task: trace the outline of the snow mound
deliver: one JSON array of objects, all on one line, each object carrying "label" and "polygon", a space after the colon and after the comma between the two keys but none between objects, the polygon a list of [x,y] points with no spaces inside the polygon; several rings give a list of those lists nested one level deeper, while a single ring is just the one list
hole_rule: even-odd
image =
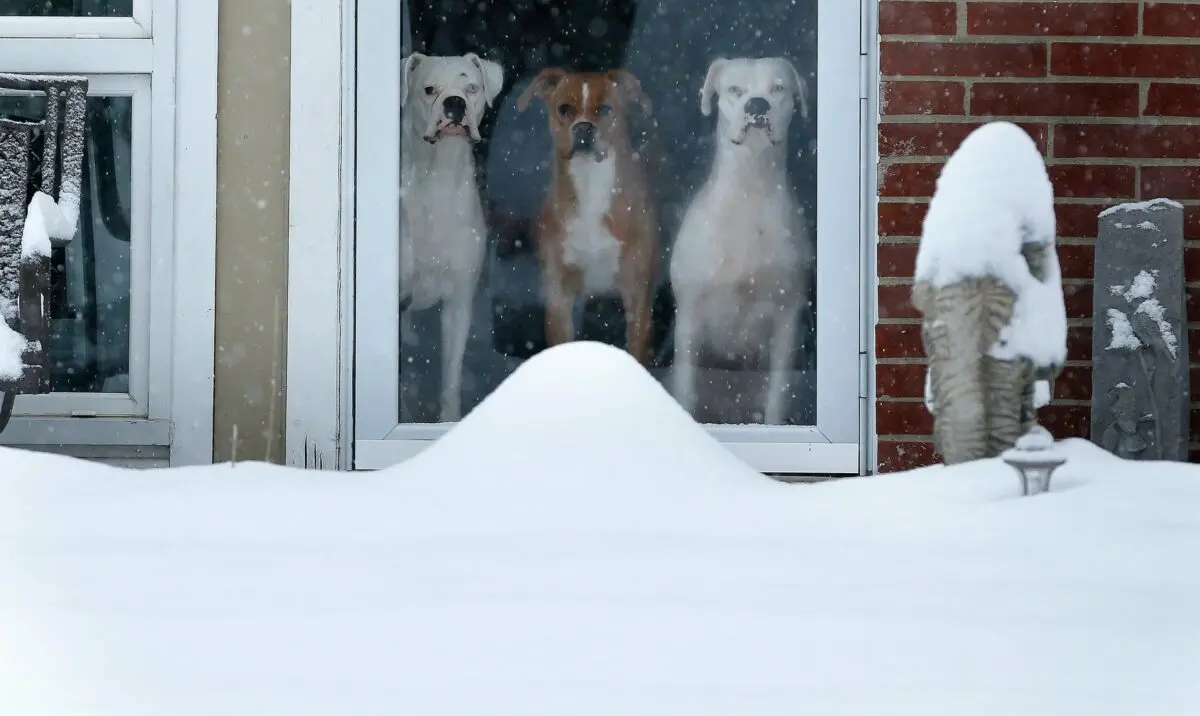
[{"label": "snow mound", "polygon": [[[674,414],[620,353],[584,344],[545,351],[425,457],[372,474],[327,473],[251,465],[136,471],[0,448],[0,714],[122,716],[239,714],[476,716],[480,714],[665,715],[920,714],[1188,714],[1200,700],[1200,575],[1192,566],[1200,549],[1200,467],[1125,462],[1080,439],[1056,444],[1068,458],[1044,496],[1020,498],[1016,472],[998,459],[768,491],[709,445],[707,434]],[[542,438],[520,432],[518,420],[544,431]],[[576,438],[562,422],[593,433]],[[606,460],[615,475],[589,466]],[[634,439],[641,452],[616,444]]]},{"label": "snow mound", "polygon": [[[530,487],[584,489],[601,485],[605,492],[614,489],[642,491],[649,485],[689,490],[704,487],[722,487],[737,482],[776,484],[737,459],[696,423],[642,366],[625,351],[599,342],[578,341],[546,349],[523,364],[456,426],[421,454],[394,469],[405,475],[447,476],[479,486],[500,484],[511,490],[515,479]],[[499,464],[511,475],[500,479],[494,475]]]},{"label": "snow mound", "polygon": [[[990,122],[973,131],[956,150],[942,170],[924,224],[916,262],[915,279],[941,287],[972,278],[996,277],[1013,289],[1017,297],[1011,321],[989,353],[1000,360],[1027,358],[1039,366],[1060,365],[1065,361],[1067,321],[1058,260],[1054,248],[1056,229],[1053,189],[1043,159],[1034,141],[1019,126],[1006,122]],[[1021,251],[1029,244],[1047,247],[1044,281],[1033,276]]]}]

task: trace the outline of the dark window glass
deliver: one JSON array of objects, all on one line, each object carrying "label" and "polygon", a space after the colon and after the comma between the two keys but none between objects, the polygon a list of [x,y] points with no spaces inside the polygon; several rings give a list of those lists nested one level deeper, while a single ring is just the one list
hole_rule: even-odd
[{"label": "dark window glass", "polygon": [[[517,101],[543,69],[558,67],[568,72],[626,71],[636,78],[653,108],[647,113],[631,101],[599,113],[622,112],[632,149],[644,163],[658,246],[658,270],[649,293],[652,311],[647,368],[670,389],[676,353],[677,305],[670,260],[686,213],[714,169],[720,104],[714,95],[711,115],[701,112],[701,91],[714,58],[780,58],[795,69],[806,90],[806,118],[784,71],[776,72],[788,85],[781,94],[768,85],[739,88],[749,93],[731,104],[740,118],[752,116],[751,94],[773,105],[794,102],[791,120],[771,128],[775,141],[786,142],[780,181],[791,194],[811,252],[816,244],[816,1],[762,2],[755,0],[505,0],[473,1],[421,0],[406,3],[402,35],[409,50],[432,56],[457,56],[472,52],[503,66],[503,86],[479,122],[480,141],[472,145],[487,232],[486,255],[473,303],[462,380],[462,412],[466,413],[526,359],[547,346],[547,265],[539,253],[539,221],[554,177],[556,126],[567,127],[580,110],[578,93],[571,102],[534,100],[521,112]],[[770,300],[721,316],[730,305],[704,305],[707,324],[731,338],[698,349],[693,414],[702,421],[723,424],[764,423],[770,368],[770,335],[760,319],[773,311]],[[437,422],[441,416],[443,308],[408,305],[401,321],[401,422]],[[785,398],[780,423],[815,424],[815,259],[792,272],[802,294],[799,326],[787,349]],[[572,310],[575,338],[626,346],[626,317],[619,291],[582,287]],[[711,252],[712,270],[728,269],[735,275],[744,256],[760,259],[753,237],[728,236],[722,244],[730,255]],[[440,102],[445,88],[415,82],[403,111],[405,132],[430,89]],[[732,204],[730,211],[758,212],[753,198]],[[772,280],[763,268],[747,282]],[[422,211],[406,194],[407,211]],[[732,90],[719,80],[716,92]],[[442,137],[438,142],[468,140]]]},{"label": "dark window glass", "polygon": [[107,17],[132,17],[132,0],[0,0],[0,16]]}]

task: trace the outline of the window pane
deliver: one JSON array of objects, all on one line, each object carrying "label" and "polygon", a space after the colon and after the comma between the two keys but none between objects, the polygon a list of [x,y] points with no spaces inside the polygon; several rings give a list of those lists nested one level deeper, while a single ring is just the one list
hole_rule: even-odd
[{"label": "window pane", "polygon": [[[567,324],[570,336],[629,348],[628,316],[639,317],[639,296],[648,296],[650,331],[643,362],[670,389],[681,364],[695,367],[679,385],[694,391],[693,414],[703,422],[815,424],[816,48],[817,3],[749,0],[550,0],[519,4],[414,0],[406,5],[404,34],[412,49],[427,55],[454,56],[470,52],[503,65],[504,85],[478,122],[478,142],[450,116],[462,96],[470,113],[486,90],[486,75],[435,62],[418,62],[401,112],[408,137],[403,196],[412,251],[402,259],[401,380],[401,422],[439,422],[443,382],[453,378],[453,361],[443,363],[443,327],[451,331],[457,320],[444,307],[454,281],[471,279],[456,261],[470,248],[471,200],[464,194],[445,209],[455,144],[469,143],[477,169],[487,238],[482,271],[472,302],[462,378],[462,412],[466,413],[527,358],[546,347]],[[680,309],[695,317],[692,360],[680,360]],[[710,116],[703,114],[700,99],[713,59],[720,57],[740,60],[714,69]],[[566,73],[625,71],[635,77],[648,101],[642,108],[634,84],[620,75],[562,76]],[[546,69],[552,70],[523,112],[518,99]],[[635,257],[646,246],[652,247],[658,271],[647,270]],[[800,318],[790,341],[786,329],[797,305]],[[644,186],[629,172],[632,165],[642,166]],[[853,279],[855,267],[830,267]]]},{"label": "window pane", "polygon": [[105,17],[132,17],[132,0],[0,0],[0,16]]},{"label": "window pane", "polygon": [[[105,392],[124,393],[128,392],[130,299],[130,228],[132,97],[88,97],[87,142],[84,158],[79,228],[71,243],[52,251],[53,276],[50,301],[49,343],[46,347],[52,391],[60,392]],[[37,97],[7,95],[0,98],[0,115],[40,119],[44,113],[44,99]]]}]

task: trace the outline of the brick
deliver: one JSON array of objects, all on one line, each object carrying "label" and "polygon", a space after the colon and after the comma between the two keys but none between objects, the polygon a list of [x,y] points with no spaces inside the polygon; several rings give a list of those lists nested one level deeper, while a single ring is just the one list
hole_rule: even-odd
[{"label": "brick", "polygon": [[[1200,206],[1185,206],[1184,231],[1185,239],[1200,239]],[[1187,274],[1194,280],[1200,280],[1200,273],[1195,274]]]},{"label": "brick", "polygon": [[1045,83],[981,82],[973,85],[971,96],[971,114],[978,116],[1083,116],[1106,117],[1137,117],[1139,108],[1139,87],[1135,84],[1069,83]]},{"label": "brick", "polygon": [[912,286],[908,284],[890,284],[878,286],[878,304],[879,318],[886,319],[919,319],[920,315],[911,304],[911,296]]},{"label": "brick", "polygon": [[1181,117],[1200,117],[1200,85],[1177,83],[1167,83],[1155,82],[1150,85],[1144,114],[1148,116]]},{"label": "brick", "polygon": [[914,323],[908,324],[878,324],[875,328],[877,358],[917,358],[924,357],[919,324]]},{"label": "brick", "polygon": [[1092,333],[1090,327],[1072,326],[1068,328],[1066,345],[1067,351],[1067,361],[1091,361]]},{"label": "brick", "polygon": [[1098,214],[1111,204],[1064,204],[1060,203],[1055,205],[1055,209],[1057,225],[1057,235],[1061,238],[1095,238],[1098,234]]},{"label": "brick", "polygon": [[1093,291],[1091,285],[1071,284],[1064,284],[1063,289],[1064,301],[1068,319],[1088,319],[1093,317]]},{"label": "brick", "polygon": [[1200,409],[1194,409],[1190,411],[1190,442],[1195,443],[1200,442]]},{"label": "brick", "polygon": [[[914,276],[915,263],[918,247],[918,243],[901,243],[884,241],[879,243],[877,247],[877,274],[881,277],[889,277],[910,278]],[[880,209],[890,205],[881,205]]]},{"label": "brick", "polygon": [[973,2],[968,5],[967,22],[969,34],[975,35],[1133,36],[1138,32],[1138,8],[1136,3],[1057,2]]},{"label": "brick", "polygon": [[1173,3],[1146,2],[1143,13],[1143,34],[1149,36],[1174,37],[1186,37],[1195,38],[1200,37],[1200,8],[1194,3],[1177,4]]},{"label": "brick", "polygon": [[1090,400],[1091,392],[1092,370],[1090,366],[1065,366],[1053,384],[1053,395],[1055,400]]},{"label": "brick", "polygon": [[1194,246],[1185,246],[1184,255],[1184,263],[1185,279],[1200,280],[1200,278],[1193,277],[1200,277],[1200,247]]},{"label": "brick", "polygon": [[1148,158],[1163,159],[1176,158],[1193,159],[1200,156],[1200,133],[1195,126],[1173,125],[1109,125],[1058,125],[1054,130],[1053,151],[1055,158]]},{"label": "brick", "polygon": [[1059,244],[1057,248],[1062,278],[1073,279],[1092,279],[1094,275],[1094,249],[1093,245],[1068,244]]},{"label": "brick", "polygon": [[1200,77],[1200,45],[1162,45],[1083,43],[1053,43],[1050,56],[1050,71],[1052,75],[1098,77],[1129,77],[1150,78],[1165,77],[1180,79]]},{"label": "brick", "polygon": [[[1185,306],[1188,322],[1200,322],[1200,289],[1192,288],[1185,288]],[[1200,390],[1200,384],[1197,384],[1197,390]],[[1200,394],[1198,394],[1196,399],[1200,399]]]},{"label": "brick", "polygon": [[881,203],[878,207],[878,229],[880,236],[915,237],[921,235],[923,220],[929,205],[922,203]]},{"label": "brick", "polygon": [[1047,63],[1046,46],[1041,43],[952,43],[885,41],[881,43],[881,73],[886,76],[922,75],[954,77],[1041,77],[1046,75]]},{"label": "brick", "polygon": [[878,401],[876,409],[876,423],[877,433],[883,435],[931,435],[933,427],[933,417],[921,402],[906,402]]},{"label": "brick", "polygon": [[1124,199],[1133,197],[1136,186],[1136,173],[1134,167],[1128,166],[1100,165],[1053,165],[1048,167],[1049,175],[1054,187],[1056,197],[1065,198],[1103,198]]},{"label": "brick", "polygon": [[876,393],[878,398],[923,398],[926,368],[924,365],[912,364],[878,364],[876,368]]},{"label": "brick", "polygon": [[909,35],[954,35],[957,30],[957,10],[955,2],[897,2],[890,0],[882,0],[879,4],[879,32],[884,35],[894,34]]},{"label": "brick", "polygon": [[940,461],[940,456],[936,455],[931,441],[904,441],[880,440],[878,444],[878,473],[890,473],[933,465]]},{"label": "brick", "polygon": [[1038,410],[1038,422],[1050,431],[1055,438],[1060,440],[1075,437],[1087,439],[1090,434],[1090,406],[1084,405],[1063,405],[1053,403]]},{"label": "brick", "polygon": [[1182,201],[1187,200],[1200,199],[1200,166],[1164,167],[1148,166],[1141,169],[1141,195],[1147,199],[1164,197]]},{"label": "brick", "polygon": [[936,187],[936,182],[942,168],[943,163],[906,163],[884,162],[880,164],[880,197],[914,197],[923,198],[932,197]]},{"label": "brick", "polygon": [[[879,125],[879,150],[881,156],[948,156],[953,153],[966,137],[983,123],[979,122],[931,123],[889,123]],[[1033,139],[1041,152],[1045,153],[1047,142],[1047,125],[1034,123],[1018,123]]]},{"label": "brick", "polygon": [[1200,363],[1200,329],[1189,329],[1188,333],[1189,355],[1189,363]]},{"label": "brick", "polygon": [[882,103],[883,113],[887,115],[963,115],[965,111],[965,85],[961,82],[920,82],[886,81],[882,83]]}]

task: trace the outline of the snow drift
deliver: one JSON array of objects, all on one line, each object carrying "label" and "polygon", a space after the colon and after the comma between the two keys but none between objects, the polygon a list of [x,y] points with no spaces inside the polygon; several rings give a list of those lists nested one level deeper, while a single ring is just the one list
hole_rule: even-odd
[{"label": "snow drift", "polygon": [[441,442],[402,466],[372,474],[307,472],[252,464],[138,472],[0,449],[0,713],[117,715],[254,714],[648,714],[1067,714],[1188,713],[1200,699],[1200,577],[1193,565],[1200,550],[1200,467],[1122,462],[1079,440],[1058,446],[1070,456],[1047,495],[1020,499],[1015,472],[995,461],[809,486],[784,486],[757,475],[721,450],[625,353],[595,344],[576,344],[547,351],[529,362]]}]

